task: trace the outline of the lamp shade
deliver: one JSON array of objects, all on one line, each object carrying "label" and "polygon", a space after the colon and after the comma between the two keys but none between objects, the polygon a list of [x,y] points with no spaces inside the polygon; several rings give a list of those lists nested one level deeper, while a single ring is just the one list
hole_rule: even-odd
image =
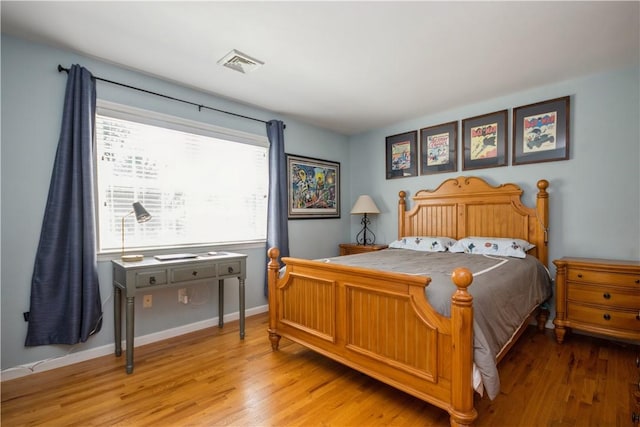
[{"label": "lamp shade", "polygon": [[136,218],[137,222],[142,223],[147,221],[151,219],[151,216],[141,204],[140,202],[134,202],[133,204],[133,208]]},{"label": "lamp shade", "polygon": [[379,214],[380,212],[378,208],[372,198],[368,195],[361,195],[357,200],[352,209],[350,214]]}]

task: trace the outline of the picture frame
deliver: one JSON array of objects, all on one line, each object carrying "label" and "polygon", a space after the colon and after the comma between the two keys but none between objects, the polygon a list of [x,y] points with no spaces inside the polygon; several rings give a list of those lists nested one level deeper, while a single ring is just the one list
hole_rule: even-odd
[{"label": "picture frame", "polygon": [[417,130],[386,137],[386,179],[390,179],[406,177],[417,176],[418,172],[418,165],[419,159],[417,143]]},{"label": "picture frame", "polygon": [[514,108],[513,112],[512,165],[518,165],[542,162],[569,160],[570,108],[570,96],[562,97]]},{"label": "picture frame", "polygon": [[420,129],[420,175],[427,175],[448,172],[453,172],[457,171],[458,121],[454,121]]},{"label": "picture frame", "polygon": [[508,112],[506,109],[462,120],[463,158],[463,170],[467,170],[496,167],[507,166],[508,128]]},{"label": "picture frame", "polygon": [[340,163],[338,162],[290,154],[286,154],[287,170],[288,219],[307,219],[340,218]]}]

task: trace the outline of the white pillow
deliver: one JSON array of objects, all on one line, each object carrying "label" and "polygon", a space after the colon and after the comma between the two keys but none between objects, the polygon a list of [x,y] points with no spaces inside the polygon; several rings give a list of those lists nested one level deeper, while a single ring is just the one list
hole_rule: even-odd
[{"label": "white pillow", "polygon": [[430,252],[444,252],[457,241],[451,238],[445,237],[421,236],[406,236],[389,244],[389,248],[396,248]]},{"label": "white pillow", "polygon": [[524,258],[526,257],[526,252],[536,246],[529,242],[521,239],[486,237],[469,237],[458,240],[449,250],[449,252],[479,254],[483,254]]}]

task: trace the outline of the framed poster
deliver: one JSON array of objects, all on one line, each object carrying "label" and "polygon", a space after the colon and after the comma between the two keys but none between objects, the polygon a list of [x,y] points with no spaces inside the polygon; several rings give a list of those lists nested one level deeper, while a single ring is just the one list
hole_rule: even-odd
[{"label": "framed poster", "polygon": [[340,218],[340,163],[295,155],[287,154],[288,219],[297,219]]},{"label": "framed poster", "polygon": [[421,155],[420,172],[421,175],[426,175],[445,172],[455,172],[457,169],[457,137],[458,121],[447,123],[424,128],[420,130],[420,151]]},{"label": "framed poster", "polygon": [[507,166],[507,134],[508,118],[507,109],[462,120],[463,144],[464,153],[463,160],[463,170],[486,168],[503,166]]},{"label": "framed poster", "polygon": [[386,137],[386,178],[388,179],[415,176],[417,175],[419,158],[417,151],[417,131],[412,131],[401,134]]},{"label": "framed poster", "polygon": [[569,96],[559,98],[514,108],[513,113],[513,135],[512,164],[515,165],[551,161],[565,160],[569,159],[570,98]]}]

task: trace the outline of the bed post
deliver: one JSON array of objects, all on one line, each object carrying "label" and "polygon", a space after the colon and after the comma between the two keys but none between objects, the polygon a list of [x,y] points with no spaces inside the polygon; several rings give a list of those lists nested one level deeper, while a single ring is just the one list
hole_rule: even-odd
[{"label": "bed post", "polygon": [[405,198],[407,194],[403,191],[399,191],[398,212],[398,239],[404,238],[405,222],[406,202]]},{"label": "bed post", "polygon": [[473,296],[467,292],[467,288],[473,280],[473,274],[467,268],[456,268],[452,274],[452,280],[458,288],[452,297],[451,313],[452,331],[452,379],[450,421],[452,427],[472,425],[478,414],[474,407],[473,396],[472,372],[473,358]]},{"label": "bed post", "polygon": [[538,252],[538,259],[548,268],[548,223],[549,219],[548,204],[548,198],[549,196],[546,190],[550,183],[546,180],[542,179],[537,182],[537,186],[539,190],[537,194],[536,207],[536,215],[539,222],[538,231],[544,235],[538,237],[538,242],[544,242],[544,245],[539,245]]},{"label": "bed post", "polygon": [[280,338],[282,338],[277,333],[277,309],[276,298],[278,274],[280,266],[278,260],[280,253],[278,248],[273,247],[268,250],[268,256],[270,260],[268,264],[267,274],[268,276],[268,301],[270,309],[269,310],[269,326],[268,330],[269,334],[269,338],[272,346],[272,350],[278,350]]}]

